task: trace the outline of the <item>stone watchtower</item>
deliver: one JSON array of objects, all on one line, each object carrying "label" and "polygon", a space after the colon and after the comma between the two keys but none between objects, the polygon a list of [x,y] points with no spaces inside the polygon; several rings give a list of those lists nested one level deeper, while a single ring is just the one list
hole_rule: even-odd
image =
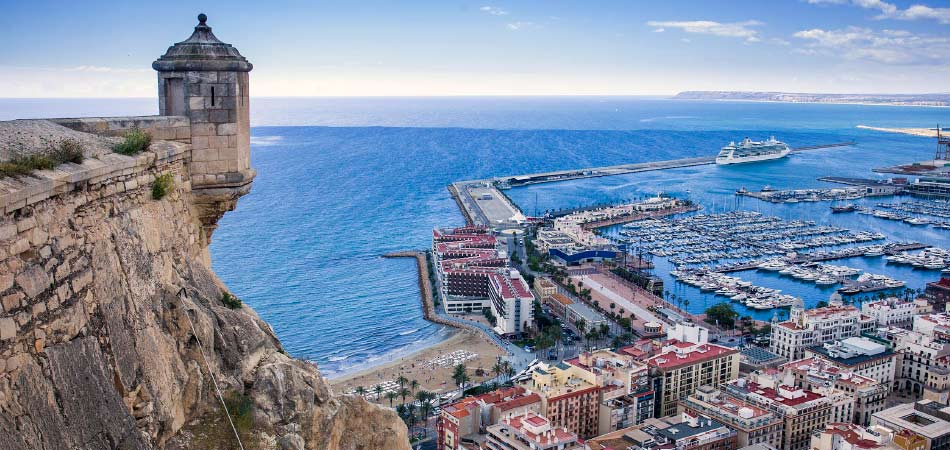
[{"label": "stone watchtower", "polygon": [[208,239],[222,213],[234,208],[238,198],[249,191],[255,172],[250,166],[249,122],[249,76],[252,66],[232,45],[221,42],[212,32],[204,13],[197,17],[199,22],[190,38],[169,47],[166,53],[153,62],[152,67],[158,72],[159,114],[163,116],[183,116],[190,119],[191,141],[192,149],[189,168],[192,191],[202,209],[201,214]]}]

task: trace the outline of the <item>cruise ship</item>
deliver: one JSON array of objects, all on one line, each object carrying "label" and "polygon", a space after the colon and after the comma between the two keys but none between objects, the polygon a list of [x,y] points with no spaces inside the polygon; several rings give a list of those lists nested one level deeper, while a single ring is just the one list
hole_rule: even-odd
[{"label": "cruise ship", "polygon": [[727,146],[723,147],[715,160],[716,164],[722,165],[761,161],[776,159],[784,157],[790,153],[790,149],[787,144],[777,140],[772,136],[769,140],[762,142],[751,141],[748,137],[738,144],[732,142]]}]

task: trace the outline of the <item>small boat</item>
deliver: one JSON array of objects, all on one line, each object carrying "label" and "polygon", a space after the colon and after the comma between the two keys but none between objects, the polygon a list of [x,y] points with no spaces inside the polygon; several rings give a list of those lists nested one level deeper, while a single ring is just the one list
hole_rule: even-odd
[{"label": "small boat", "polygon": [[833,213],[839,213],[852,212],[857,210],[857,206],[853,204],[845,204],[847,205],[836,206],[832,206],[831,209]]}]

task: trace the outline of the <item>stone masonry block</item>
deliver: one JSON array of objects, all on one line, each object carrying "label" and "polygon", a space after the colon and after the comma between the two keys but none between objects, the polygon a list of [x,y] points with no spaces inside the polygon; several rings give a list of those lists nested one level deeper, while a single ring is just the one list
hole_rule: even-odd
[{"label": "stone masonry block", "polygon": [[191,128],[193,136],[209,136],[215,134],[215,124],[207,123],[194,124]]},{"label": "stone masonry block", "polygon": [[225,148],[229,146],[228,136],[208,136],[208,146],[211,148]]},{"label": "stone masonry block", "polygon": [[192,160],[198,162],[214,161],[218,159],[218,149],[201,149],[199,150],[194,150],[192,153]]},{"label": "stone masonry block", "polygon": [[5,291],[11,287],[12,287],[14,282],[14,278],[13,274],[9,273],[0,273],[0,292]]},{"label": "stone masonry block", "polygon": [[225,147],[227,148],[222,148],[218,149],[217,155],[216,159],[225,160],[234,160],[238,159],[238,150],[235,148]]},{"label": "stone masonry block", "polygon": [[230,117],[229,110],[210,110],[209,115],[208,122],[219,123],[225,123],[230,121]]},{"label": "stone masonry block", "polygon": [[192,127],[196,123],[204,123],[209,122],[209,111],[201,110],[194,110],[190,112],[190,116],[192,123]]},{"label": "stone masonry block", "polygon": [[237,83],[237,74],[233,72],[217,72],[217,82],[222,83]]},{"label": "stone masonry block", "polygon": [[230,135],[236,135],[238,130],[237,129],[237,123],[224,123],[217,125],[217,135],[221,136]]},{"label": "stone masonry block", "polygon": [[192,133],[191,131],[191,127],[186,127],[182,126],[184,127],[177,127],[176,130],[176,139],[187,139],[191,138]]},{"label": "stone masonry block", "polygon": [[2,297],[2,305],[5,312],[9,313],[20,307],[20,301],[23,297],[23,293],[19,292],[14,293]]},{"label": "stone masonry block", "polygon": [[16,236],[17,232],[17,226],[13,223],[9,223],[4,225],[0,225],[0,240],[5,240],[10,239]]},{"label": "stone masonry block", "polygon": [[52,281],[43,269],[39,266],[33,265],[15,277],[16,282],[27,296],[33,298],[45,291],[50,285]]},{"label": "stone masonry block", "polygon": [[214,83],[219,81],[219,72],[210,72],[196,71],[186,72],[186,79],[189,84],[202,83]]},{"label": "stone masonry block", "polygon": [[18,330],[18,327],[15,321],[11,318],[2,318],[0,321],[0,340],[7,340],[15,338]]},{"label": "stone masonry block", "polygon": [[192,111],[205,109],[205,97],[189,97],[189,107]]},{"label": "stone masonry block", "polygon": [[209,147],[209,140],[208,136],[194,136],[192,139],[192,150],[198,150],[205,149]]}]

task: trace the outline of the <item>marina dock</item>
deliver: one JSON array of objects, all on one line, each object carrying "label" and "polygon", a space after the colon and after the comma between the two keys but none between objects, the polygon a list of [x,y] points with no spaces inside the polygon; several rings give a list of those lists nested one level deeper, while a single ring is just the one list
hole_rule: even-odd
[{"label": "marina dock", "polygon": [[[806,254],[787,259],[788,263],[797,265],[814,262],[823,262],[856,257],[864,256],[867,251],[867,247],[856,247],[854,248],[847,248],[816,255]],[[753,260],[742,263],[726,264],[712,268],[709,270],[713,272],[724,273],[737,272],[757,269],[761,261],[757,260]],[[884,253],[887,255],[895,255],[907,251],[920,250],[931,246],[917,242],[912,243],[906,243],[885,245],[885,249]]]}]

